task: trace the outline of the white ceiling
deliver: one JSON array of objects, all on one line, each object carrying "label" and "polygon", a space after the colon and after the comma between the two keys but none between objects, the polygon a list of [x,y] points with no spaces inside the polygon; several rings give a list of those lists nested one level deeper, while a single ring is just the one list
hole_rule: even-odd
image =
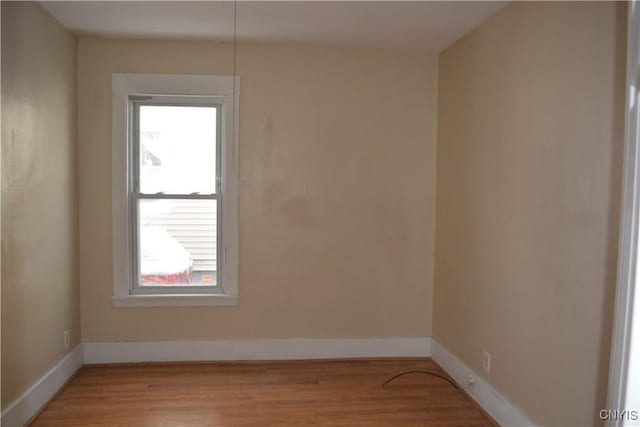
[{"label": "white ceiling", "polygon": [[[507,3],[499,1],[472,1],[468,2],[420,1],[405,2],[393,1],[238,1],[237,6],[237,37],[239,41],[305,43],[339,46],[430,51],[440,51],[493,15]],[[41,1],[42,6],[67,28],[75,32],[115,37],[160,38],[204,38],[224,41],[233,39],[234,5],[233,1],[59,1]]]}]

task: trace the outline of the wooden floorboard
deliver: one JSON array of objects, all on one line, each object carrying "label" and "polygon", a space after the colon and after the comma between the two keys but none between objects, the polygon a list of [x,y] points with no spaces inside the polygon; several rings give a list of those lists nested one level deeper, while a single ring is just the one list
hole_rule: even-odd
[{"label": "wooden floorboard", "polygon": [[32,427],[89,426],[173,427],[208,426],[302,426],[317,425],[340,426],[423,426],[446,427],[495,425],[467,396],[442,379],[431,376],[415,374],[402,377],[382,388],[382,383],[395,374],[408,370],[429,370],[446,375],[431,359],[402,360],[376,360],[281,362],[241,362],[235,363],[105,366],[86,366],[32,423]]}]

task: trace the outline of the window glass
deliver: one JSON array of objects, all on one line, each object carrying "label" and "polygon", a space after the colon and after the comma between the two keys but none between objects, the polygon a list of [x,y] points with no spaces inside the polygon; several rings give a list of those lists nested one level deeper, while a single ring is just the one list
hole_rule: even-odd
[{"label": "window glass", "polygon": [[138,243],[139,247],[139,286],[192,285],[215,286],[217,269],[217,201],[204,199],[141,199],[139,203]]},{"label": "window glass", "polygon": [[140,105],[139,110],[139,154],[140,166],[139,189],[141,193],[150,194],[160,193],[169,194],[212,194],[216,192],[216,161],[217,111],[216,107],[196,106]]}]

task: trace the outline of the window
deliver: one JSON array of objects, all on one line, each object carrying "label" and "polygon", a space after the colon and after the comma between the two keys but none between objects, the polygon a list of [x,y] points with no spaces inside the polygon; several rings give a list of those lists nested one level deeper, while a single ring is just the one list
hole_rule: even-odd
[{"label": "window", "polygon": [[118,306],[228,305],[237,303],[237,178],[236,137],[238,79],[226,76],[123,74],[114,74],[112,78],[113,100],[113,230],[114,304]]}]

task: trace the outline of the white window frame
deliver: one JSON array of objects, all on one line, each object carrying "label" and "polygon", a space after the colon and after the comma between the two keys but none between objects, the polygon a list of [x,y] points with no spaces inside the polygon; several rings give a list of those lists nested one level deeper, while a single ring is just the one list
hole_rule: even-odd
[{"label": "white window frame", "polygon": [[[239,77],[203,75],[141,74],[113,73],[112,78],[112,213],[113,267],[113,304],[118,307],[147,306],[177,306],[236,305],[238,300],[237,235],[238,195],[237,137],[238,131]],[[133,279],[134,258],[133,237],[131,195],[132,166],[130,96],[153,96],[202,97],[213,99],[221,106],[222,128],[220,146],[220,158],[221,174],[220,193],[223,200],[218,217],[221,242],[219,246],[221,252],[217,256],[220,275],[216,293],[176,293],[175,286],[162,293],[136,293]]]}]

